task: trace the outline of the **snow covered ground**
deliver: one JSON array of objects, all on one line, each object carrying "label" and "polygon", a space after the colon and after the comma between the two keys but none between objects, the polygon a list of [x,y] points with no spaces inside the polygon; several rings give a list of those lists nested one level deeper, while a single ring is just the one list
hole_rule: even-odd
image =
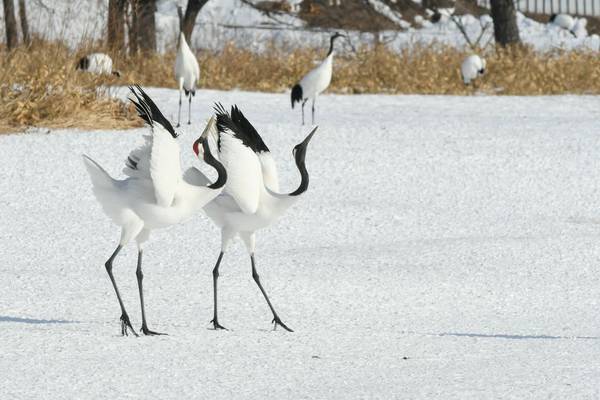
[{"label": "snow covered ground", "polygon": [[[330,33],[312,30],[306,27],[304,21],[294,15],[266,15],[244,4],[239,0],[212,0],[204,6],[198,16],[192,40],[192,48],[218,50],[230,41],[240,47],[260,51],[273,44],[283,48],[309,47],[316,48],[327,47]],[[99,39],[105,36],[108,0],[45,0],[27,3],[31,30],[49,39],[66,40],[73,48],[89,39]],[[432,24],[428,21],[407,21],[377,0],[370,0],[376,9],[405,30],[380,32],[379,40],[393,49],[402,49],[417,45],[445,44],[459,48],[466,48],[466,41],[454,23],[445,14],[439,24]],[[588,36],[584,28],[575,37],[569,32],[550,24],[536,22],[518,13],[518,23],[521,39],[541,51],[560,49],[582,49],[600,51],[600,38],[597,34]],[[177,5],[185,7],[187,0],[160,0],[157,4],[156,20],[158,49],[162,51],[175,48],[178,30]],[[346,33],[354,47],[373,44],[375,40],[374,33],[351,31]],[[460,19],[473,42],[478,37],[481,30],[480,19],[467,15]],[[480,44],[484,45],[493,37],[493,29],[488,29]],[[2,8],[0,8],[0,26],[4,25]],[[490,20],[489,15],[483,15],[484,24]],[[347,46],[347,52],[352,46]]]},{"label": "snow covered ground", "polygon": [[[212,268],[219,251],[219,232],[201,215],[185,224],[155,233],[145,252],[145,284],[150,327],[171,334],[163,337],[119,337],[119,308],[103,264],[118,241],[118,232],[96,203],[79,154],[87,152],[118,177],[128,151],[140,141],[143,130],[84,132],[71,131],[0,136],[0,388],[3,399],[61,398],[110,399],[250,399],[265,398],[288,399],[596,399],[600,397],[600,139],[598,132],[599,97],[519,97],[349,96],[327,95],[319,99],[319,130],[306,155],[312,184],[306,196],[276,225],[258,234],[258,266],[264,284],[283,320],[297,332],[271,331],[269,310],[251,278],[249,261],[240,241],[224,256],[220,282],[220,321],[230,332],[209,330],[212,313]],[[239,104],[276,155],[285,190],[299,182],[289,151],[309,130],[299,126],[298,110],[290,111],[288,94],[200,91],[195,98],[193,125],[183,129],[184,166],[194,163],[190,148],[215,100]],[[135,246],[131,245],[115,263],[115,274],[136,329],[141,323],[135,275]],[[169,118],[176,116],[177,93],[164,89],[149,90]]]}]

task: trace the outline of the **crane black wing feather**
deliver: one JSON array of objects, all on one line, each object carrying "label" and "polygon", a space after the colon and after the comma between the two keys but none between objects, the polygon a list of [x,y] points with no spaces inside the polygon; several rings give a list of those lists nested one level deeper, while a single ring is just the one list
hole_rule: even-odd
[{"label": "crane black wing feather", "polygon": [[173,138],[177,138],[178,136],[170,122],[165,117],[153,101],[143,90],[139,85],[135,85],[135,89],[139,90],[139,95],[134,89],[134,87],[130,86],[128,87],[135,97],[135,99],[129,99],[134,105],[139,115],[149,126],[153,126],[155,122],[161,125],[170,133]]},{"label": "crane black wing feather", "polygon": [[[217,129],[220,134],[226,130],[231,131],[234,137],[242,141],[243,144],[253,150],[255,153],[270,152],[269,148],[266,145],[259,134],[256,130],[239,109],[236,105],[232,106],[231,113],[228,113],[220,103],[216,103],[214,108],[217,118]],[[219,139],[219,149],[220,147],[220,137]]]}]

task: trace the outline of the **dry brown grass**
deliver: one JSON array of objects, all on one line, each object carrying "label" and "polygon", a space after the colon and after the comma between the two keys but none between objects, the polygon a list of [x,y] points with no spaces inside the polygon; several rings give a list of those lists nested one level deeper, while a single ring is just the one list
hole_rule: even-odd
[{"label": "dry brown grass", "polygon": [[[510,95],[575,94],[600,94],[600,59],[592,52],[555,52],[548,54],[539,54],[527,48],[486,52],[487,74],[472,87],[466,87],[461,81],[459,67],[467,52],[441,46],[414,47],[395,54],[383,47],[372,49],[360,49],[356,53],[338,54],[334,66],[334,77],[329,91],[340,93],[471,94],[476,90],[484,93]],[[123,75],[120,79],[112,77],[100,77],[75,71],[74,65],[80,55],[93,50],[88,48],[72,53],[60,44],[45,43],[14,52],[0,62],[0,131],[21,129],[30,125],[53,127],[108,128],[139,126],[140,122],[131,108],[98,92],[97,87],[138,83],[144,86],[176,87],[173,75],[174,51],[161,55],[122,57],[113,54],[115,66]],[[323,52],[302,49],[286,52],[273,48],[261,54],[257,54],[231,46],[227,46],[219,53],[203,52],[198,55],[202,72],[201,87],[226,90],[234,89],[282,92],[288,89],[324,56]]]},{"label": "dry brown grass", "polygon": [[[460,76],[460,64],[469,52],[442,46],[415,47],[396,53],[381,46],[373,49],[360,49],[355,53],[337,54],[334,65],[334,76],[329,91],[339,93],[439,94],[471,94],[476,90],[490,94],[517,95],[568,94],[600,94],[600,60],[594,52],[558,51],[541,54],[526,47],[486,52],[487,74],[473,86],[465,87]],[[324,56],[323,52],[302,49],[286,52],[273,48],[261,54],[257,54],[231,46],[227,46],[219,53],[202,52],[198,56],[201,67],[201,87],[224,90],[235,89],[280,92],[287,90]],[[175,87],[172,68],[176,55],[169,53],[163,56],[155,55],[148,59],[140,57],[129,58],[121,68],[127,83],[138,83],[151,86]]]},{"label": "dry brown grass", "polygon": [[0,60],[0,132],[18,131],[30,126],[40,126],[54,128],[62,128],[75,127],[87,129],[99,129],[126,128],[140,125],[139,119],[128,105],[108,96],[107,85],[118,83],[112,76],[101,77],[80,72],[75,70],[76,57],[63,45],[44,42],[36,42],[29,48],[21,47],[9,53],[3,51]]}]

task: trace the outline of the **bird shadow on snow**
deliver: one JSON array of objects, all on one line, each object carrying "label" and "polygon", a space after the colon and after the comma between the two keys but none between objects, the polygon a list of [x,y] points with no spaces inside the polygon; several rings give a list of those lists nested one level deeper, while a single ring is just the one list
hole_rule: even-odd
[{"label": "bird shadow on snow", "polygon": [[50,319],[45,319],[25,318],[5,316],[0,315],[0,323],[5,322],[21,323],[32,324],[61,324],[80,323],[77,321],[62,320]]},{"label": "bird shadow on snow", "polygon": [[475,333],[453,332],[447,332],[443,333],[434,333],[426,334],[431,336],[446,337],[446,336],[457,337],[484,338],[518,340],[574,340],[578,339],[585,340],[600,340],[600,337],[592,336],[567,336],[541,335],[529,335],[507,334],[491,334]]},{"label": "bird shadow on snow", "polygon": [[568,223],[584,225],[582,224],[600,224],[600,219],[596,218],[581,216],[572,216],[567,219]]}]

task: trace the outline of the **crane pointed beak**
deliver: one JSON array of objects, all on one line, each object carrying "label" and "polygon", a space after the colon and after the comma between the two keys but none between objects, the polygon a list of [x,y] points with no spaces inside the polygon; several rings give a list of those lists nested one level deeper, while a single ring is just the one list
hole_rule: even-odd
[{"label": "crane pointed beak", "polygon": [[214,115],[212,116],[211,116],[207,123],[207,124],[200,137],[206,139],[212,130],[214,130],[216,125],[216,119]]},{"label": "crane pointed beak", "polygon": [[317,125],[307,136],[301,144],[306,147],[312,138],[315,132],[317,131],[318,127]]}]

